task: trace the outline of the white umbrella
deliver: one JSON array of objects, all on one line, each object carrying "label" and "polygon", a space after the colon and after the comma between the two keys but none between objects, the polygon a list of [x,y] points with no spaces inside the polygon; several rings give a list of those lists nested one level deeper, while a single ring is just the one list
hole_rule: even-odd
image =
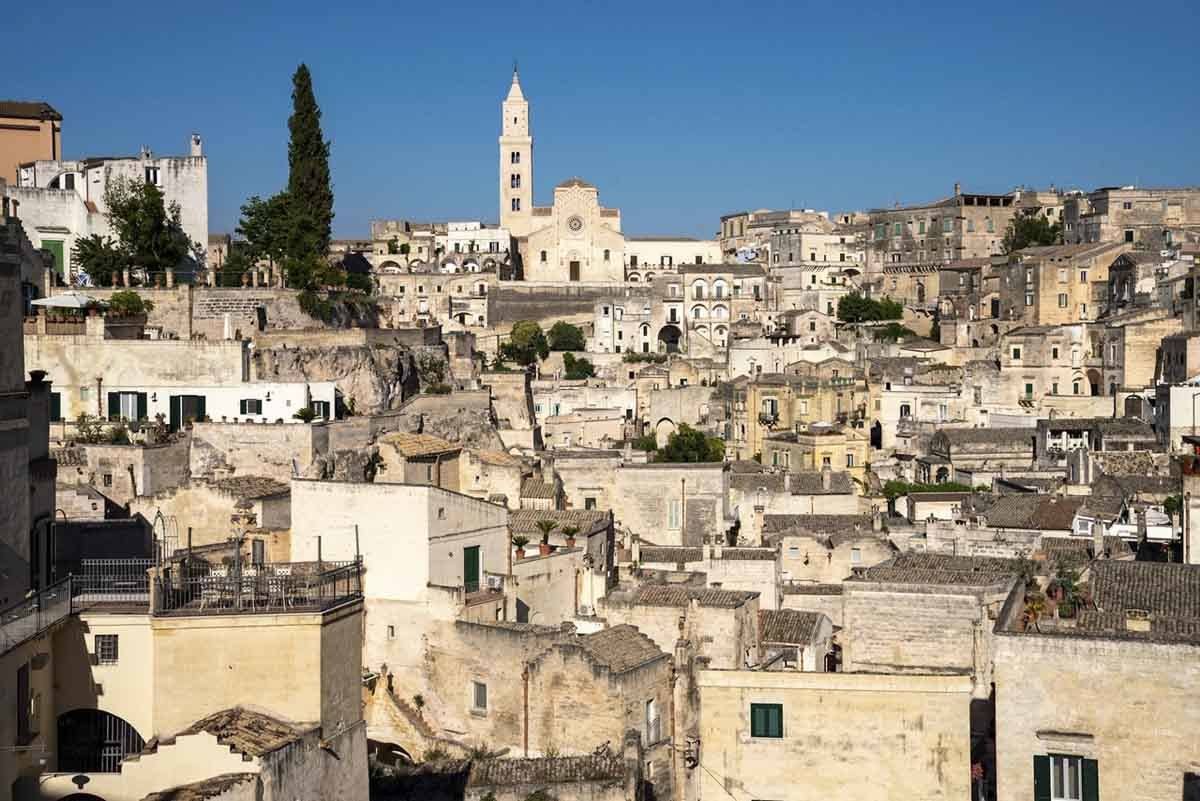
[{"label": "white umbrella", "polygon": [[79,292],[71,291],[44,298],[33,300],[30,305],[54,308],[83,309],[96,305],[98,301],[90,296]]}]

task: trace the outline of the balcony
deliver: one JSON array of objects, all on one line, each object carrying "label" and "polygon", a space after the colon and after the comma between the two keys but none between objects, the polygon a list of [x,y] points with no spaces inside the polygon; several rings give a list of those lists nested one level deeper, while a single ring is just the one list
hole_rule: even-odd
[{"label": "balcony", "polygon": [[68,577],[0,611],[0,653],[4,653],[44,631],[71,614],[73,610],[72,598],[73,588],[72,579]]},{"label": "balcony", "polygon": [[758,417],[759,424],[770,427],[776,425],[779,418],[777,413],[767,412],[761,412]]}]

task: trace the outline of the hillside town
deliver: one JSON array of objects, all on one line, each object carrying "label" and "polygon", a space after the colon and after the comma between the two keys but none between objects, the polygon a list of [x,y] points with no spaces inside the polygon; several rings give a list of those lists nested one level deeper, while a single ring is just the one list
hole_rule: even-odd
[{"label": "hillside town", "polygon": [[534,74],[495,75],[496,131],[498,210],[496,218],[339,220],[363,239],[334,238],[330,150],[308,67],[294,74],[286,187],[254,187],[233,230],[213,230],[204,133],[180,129],[175,153],[85,156],[91,136],[47,99],[0,102],[0,796],[21,801],[367,801],[823,801],[830,798],[980,801],[1200,800],[1200,304],[1200,186],[1018,186],[998,192],[948,184],[942,197],[864,209],[738,208],[704,223],[712,238],[625,234],[651,226],[603,203],[600,176],[555,175],[552,197],[534,197]]}]

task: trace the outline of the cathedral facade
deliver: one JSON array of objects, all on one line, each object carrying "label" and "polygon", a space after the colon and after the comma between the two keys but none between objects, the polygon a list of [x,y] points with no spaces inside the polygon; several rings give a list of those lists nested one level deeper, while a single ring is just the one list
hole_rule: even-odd
[{"label": "cathedral facade", "polygon": [[521,260],[524,279],[530,281],[620,282],[624,280],[624,261],[625,238],[621,231],[620,210],[602,207],[597,187],[579,178],[571,178],[555,186],[553,206],[533,206],[533,142],[531,134],[529,104],[522,92],[518,74],[514,69],[510,90],[502,105],[502,125],[499,139],[500,221],[516,241]]}]

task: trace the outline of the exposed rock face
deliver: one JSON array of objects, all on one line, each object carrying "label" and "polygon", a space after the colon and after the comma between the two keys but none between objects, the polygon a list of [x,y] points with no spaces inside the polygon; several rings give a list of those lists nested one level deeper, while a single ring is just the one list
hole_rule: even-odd
[{"label": "exposed rock face", "polygon": [[480,450],[505,450],[489,413],[485,410],[471,409],[461,409],[452,414],[424,413],[412,416],[409,430],[418,433],[430,434],[471,449]]},{"label": "exposed rock face", "polygon": [[407,348],[397,345],[373,345],[351,346],[340,345],[324,347],[276,347],[253,350],[253,372],[257,381],[334,381],[348,404],[352,399],[359,414],[375,413],[398,407],[404,399],[418,390],[418,377],[412,354]]},{"label": "exposed rock face", "polygon": [[311,479],[359,482],[374,482],[380,459],[377,446],[373,445],[369,448],[360,450],[340,450],[331,454],[316,456],[311,464],[304,470],[303,477]]}]

